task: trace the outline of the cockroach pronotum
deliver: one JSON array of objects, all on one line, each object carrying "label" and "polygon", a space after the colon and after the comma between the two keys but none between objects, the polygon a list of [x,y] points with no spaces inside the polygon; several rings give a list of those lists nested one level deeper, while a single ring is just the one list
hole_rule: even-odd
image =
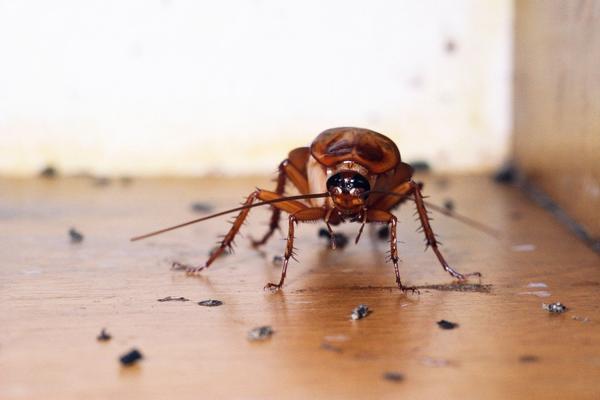
[{"label": "cockroach pronotum", "polygon": [[[278,283],[268,283],[264,289],[279,290],[285,281],[289,259],[294,257],[294,237],[295,227],[299,222],[322,221],[326,224],[330,237],[334,237],[332,227],[343,222],[356,222],[361,224],[354,243],[358,243],[366,223],[386,223],[390,232],[390,258],[393,263],[397,287],[403,291],[416,291],[415,287],[402,285],[398,266],[397,231],[397,219],[390,211],[407,200],[413,201],[424,233],[427,247],[431,247],[445,271],[461,281],[470,276],[482,276],[479,272],[463,274],[450,267],[441,253],[438,242],[430,224],[427,207],[455,217],[469,224],[484,230],[490,230],[474,221],[424,201],[422,193],[422,185],[412,179],[413,169],[409,164],[402,162],[398,148],[392,140],[381,134],[368,129],[349,127],[339,127],[326,130],[319,134],[309,147],[302,147],[292,150],[284,161],[279,164],[276,191],[258,189],[249,194],[242,206],[133,238],[132,242],[212,218],[239,211],[229,231],[204,265],[194,267],[177,263],[173,266],[185,267],[188,274],[195,274],[207,268],[226,250],[231,246],[251,208],[266,205],[272,206],[272,213],[268,230],[260,240],[251,240],[254,247],[264,245],[278,228],[282,211],[288,213],[288,225],[287,242],[282,263],[281,277]],[[293,196],[284,196],[285,186],[289,181],[301,194]],[[335,247],[333,239],[330,246]]]}]

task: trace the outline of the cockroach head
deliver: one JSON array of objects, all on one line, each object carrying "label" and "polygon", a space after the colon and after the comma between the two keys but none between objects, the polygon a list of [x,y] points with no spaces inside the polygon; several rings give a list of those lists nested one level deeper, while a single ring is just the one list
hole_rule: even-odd
[{"label": "cockroach head", "polygon": [[335,203],[343,209],[351,209],[362,206],[367,197],[370,190],[370,184],[367,178],[355,171],[351,170],[345,170],[336,173],[328,178],[326,185],[327,185],[327,189]]}]

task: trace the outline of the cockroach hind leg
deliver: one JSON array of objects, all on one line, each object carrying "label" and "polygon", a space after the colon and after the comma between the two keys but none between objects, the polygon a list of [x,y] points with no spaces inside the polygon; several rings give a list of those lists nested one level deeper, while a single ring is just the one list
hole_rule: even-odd
[{"label": "cockroach hind leg", "polygon": [[277,284],[269,282],[264,286],[263,290],[268,290],[272,292],[275,292],[280,291],[283,285],[281,283]]},{"label": "cockroach hind leg", "polygon": [[173,262],[171,268],[173,270],[185,270],[186,274],[189,275],[194,275],[200,272],[206,268],[208,266],[196,266],[196,267],[186,264],[178,262]]}]

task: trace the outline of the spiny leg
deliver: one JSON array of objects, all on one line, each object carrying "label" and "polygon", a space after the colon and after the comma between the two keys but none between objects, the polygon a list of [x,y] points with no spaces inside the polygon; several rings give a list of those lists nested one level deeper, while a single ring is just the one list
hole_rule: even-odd
[{"label": "spiny leg", "polygon": [[[173,268],[182,267],[186,268],[187,274],[192,274],[197,273],[209,267],[227,248],[231,248],[234,238],[239,231],[249,213],[250,207],[242,210],[234,220],[232,226],[221,242],[218,248],[212,252],[206,263],[202,266],[195,267],[189,266],[179,263],[173,263]],[[283,197],[276,193],[264,190],[258,189],[249,195],[242,205],[247,206],[252,205],[256,199],[264,201],[270,201]],[[291,213],[295,213],[308,207],[301,202],[294,200],[281,201],[283,202],[274,203],[274,206],[281,210]]]},{"label": "spiny leg", "polygon": [[390,258],[393,262],[396,279],[397,287],[404,292],[410,291],[419,293],[415,286],[406,286],[402,285],[400,276],[398,263],[399,261],[397,245],[397,218],[392,214],[387,211],[374,209],[369,209],[367,212],[367,222],[380,222],[387,223],[390,229]]},{"label": "spiny leg", "polygon": [[432,248],[443,268],[452,276],[460,280],[464,280],[470,276],[481,276],[481,273],[477,272],[465,274],[460,273],[449,266],[438,247],[439,244],[431,227],[427,210],[424,203],[420,185],[412,180],[411,185],[413,190],[413,194],[418,214],[426,239],[427,246]]},{"label": "spiny leg", "polygon": [[290,215],[288,219],[289,224],[288,227],[288,234],[282,269],[280,280],[277,284],[269,282],[263,289],[279,290],[282,286],[285,280],[289,259],[294,258],[294,237],[295,225],[299,222],[311,221],[323,219],[326,215],[327,212],[325,208],[321,207],[314,207],[301,210]]},{"label": "spiny leg", "polygon": [[[278,195],[283,195],[288,178],[301,194],[308,194],[308,182],[302,173],[290,163],[289,159],[285,159],[278,167],[278,172],[277,185],[275,191]],[[272,213],[267,232],[263,236],[260,240],[251,239],[252,246],[256,248],[265,244],[271,237],[276,230],[280,229],[279,225],[281,214],[281,209],[272,206]]]}]

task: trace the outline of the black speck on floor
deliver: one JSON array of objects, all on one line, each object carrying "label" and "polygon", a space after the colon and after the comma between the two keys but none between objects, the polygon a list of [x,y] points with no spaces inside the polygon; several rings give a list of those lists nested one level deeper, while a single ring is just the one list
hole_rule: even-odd
[{"label": "black speck on floor", "polygon": [[253,328],[253,329],[249,331],[247,335],[247,339],[250,341],[263,341],[270,338],[273,334],[274,333],[273,329],[269,326],[261,326],[259,327]]},{"label": "black speck on floor", "polygon": [[274,255],[272,261],[273,265],[278,267],[282,265],[284,259],[283,258],[283,257],[279,255]]},{"label": "black speck on floor", "polygon": [[454,211],[455,207],[455,204],[453,200],[451,199],[446,199],[443,204],[445,209],[449,211]]},{"label": "black speck on floor", "polygon": [[43,178],[54,178],[58,176],[58,172],[56,168],[50,165],[48,165],[39,172],[39,176]]},{"label": "black speck on floor", "polygon": [[71,243],[78,243],[82,242],[84,238],[83,234],[82,234],[74,228],[70,228],[69,231],[68,231]]},{"label": "black speck on floor", "polygon": [[404,380],[404,375],[398,372],[390,371],[383,373],[383,379],[390,381],[396,382],[400,382]]},{"label": "black speck on floor", "polygon": [[200,213],[206,213],[211,212],[214,208],[211,204],[204,202],[195,202],[191,204],[191,208],[193,212]]},{"label": "black speck on floor", "polygon": [[523,355],[519,357],[519,362],[524,363],[535,363],[539,361],[539,357],[534,355],[529,355]]},{"label": "black speck on floor", "polygon": [[377,237],[382,240],[386,240],[389,238],[390,232],[389,227],[386,225],[377,230]]},{"label": "black speck on floor", "polygon": [[416,160],[414,161],[409,163],[414,170],[414,171],[423,172],[429,172],[431,169],[430,165],[427,161],[421,160]]},{"label": "black speck on floor", "polygon": [[158,303],[159,302],[177,301],[186,302],[190,300],[184,297],[176,297],[168,296],[163,298],[157,299]]},{"label": "black speck on floor", "polygon": [[493,178],[496,183],[503,184],[510,184],[515,182],[517,178],[518,174],[515,166],[509,163],[503,166],[495,173]]},{"label": "black speck on floor", "polygon": [[360,304],[352,311],[351,315],[351,319],[353,320],[357,320],[362,319],[369,315],[371,312],[368,307],[367,305],[361,304]]},{"label": "black speck on floor", "polygon": [[210,307],[214,307],[223,305],[223,302],[219,300],[209,299],[208,300],[204,300],[197,303],[198,305],[203,306]]},{"label": "black speck on floor", "polygon": [[105,331],[107,330],[103,328],[97,338],[98,341],[108,341],[113,337]]},{"label": "black speck on floor", "polygon": [[121,356],[119,360],[123,366],[129,366],[133,365],[143,358],[143,357],[140,351],[134,348],[127,353]]},{"label": "black speck on floor", "polygon": [[[345,234],[341,233],[334,233],[333,236],[333,240],[335,244],[336,248],[342,249],[346,247],[349,241],[348,237]],[[329,232],[326,228],[321,228],[318,233],[319,237],[324,237],[328,239],[329,240],[331,240],[331,236]]]},{"label": "black speck on floor", "polygon": [[459,325],[459,324],[445,320],[441,320],[437,322],[438,326],[442,329],[449,330],[457,328]]}]

